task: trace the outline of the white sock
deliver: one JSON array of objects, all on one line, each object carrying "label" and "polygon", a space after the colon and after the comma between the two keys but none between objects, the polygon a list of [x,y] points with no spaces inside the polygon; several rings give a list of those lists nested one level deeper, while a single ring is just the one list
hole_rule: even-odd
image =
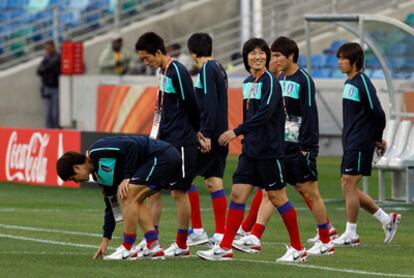
[{"label": "white sock", "polygon": [[204,228],[193,228],[193,233],[197,235],[201,235],[204,231]]},{"label": "white sock", "polygon": [[380,207],[378,210],[378,211],[373,214],[374,217],[382,223],[382,225],[385,225],[389,223],[390,219],[389,214],[385,213]]},{"label": "white sock", "polygon": [[347,222],[346,225],[346,231],[344,232],[351,234],[351,236],[355,236],[357,233],[356,234],[357,228],[357,224],[355,223],[351,223]]}]

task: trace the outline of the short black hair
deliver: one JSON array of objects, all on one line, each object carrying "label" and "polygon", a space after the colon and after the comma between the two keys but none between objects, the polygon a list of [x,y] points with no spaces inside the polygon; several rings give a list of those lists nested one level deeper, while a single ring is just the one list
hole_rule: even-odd
[{"label": "short black hair", "polygon": [[65,153],[58,159],[56,163],[56,167],[57,173],[60,178],[65,181],[75,174],[73,167],[73,166],[82,164],[86,162],[86,156],[83,154],[77,152],[71,151]]},{"label": "short black hair", "polygon": [[344,59],[349,59],[351,66],[355,64],[358,71],[362,69],[364,65],[364,52],[362,48],[359,43],[353,42],[343,44],[337,51],[336,56],[338,59],[341,55]]},{"label": "short black hair", "polygon": [[255,49],[255,48],[259,48],[260,49],[266,53],[266,68],[268,68],[271,56],[271,52],[269,47],[267,43],[264,39],[260,38],[251,38],[245,42],[243,46],[242,51],[243,62],[246,70],[250,73],[250,67],[248,64],[248,60],[247,58],[249,53]]},{"label": "short black hair", "polygon": [[190,36],[190,37],[187,42],[187,45],[189,52],[196,55],[196,57],[208,57],[212,55],[212,39],[210,35],[206,33],[195,33]]},{"label": "short black hair", "polygon": [[297,63],[298,58],[299,54],[299,49],[296,42],[288,37],[282,36],[280,37],[279,37],[272,43],[271,47],[271,51],[274,52],[279,52],[283,54],[283,56],[288,57],[289,55],[293,54],[293,63]]},{"label": "short black hair", "polygon": [[145,51],[151,54],[155,55],[158,49],[159,50],[164,54],[167,54],[166,48],[164,42],[164,40],[157,34],[153,32],[147,32],[140,36],[137,41],[135,45],[135,50],[137,51],[142,50],[140,51]]}]

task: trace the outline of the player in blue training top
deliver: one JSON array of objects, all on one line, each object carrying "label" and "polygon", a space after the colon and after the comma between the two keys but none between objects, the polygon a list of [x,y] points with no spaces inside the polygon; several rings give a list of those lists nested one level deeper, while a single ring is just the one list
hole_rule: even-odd
[{"label": "player in blue training top", "polygon": [[386,148],[386,143],[382,138],[383,131],[386,123],[385,115],[373,85],[369,79],[363,72],[364,53],[359,43],[346,43],[339,48],[337,52],[338,63],[341,71],[346,74],[348,78],[345,84],[343,92],[343,126],[342,137],[343,153],[341,167],[341,187],[345,199],[347,222],[345,232],[338,238],[333,241],[335,245],[358,246],[360,241],[357,231],[357,219],[360,206],[373,215],[383,226],[385,234],[384,243],[390,243],[394,237],[400,223],[401,215],[394,212],[387,214],[376,204],[370,196],[359,190],[358,185],[363,176],[370,176],[374,151],[376,147],[379,155],[383,154]]},{"label": "player in blue training top", "polygon": [[[285,126],[285,167],[286,181],[293,186],[301,194],[316,220],[318,232],[317,236],[309,241],[315,245],[306,252],[311,255],[330,255],[335,253],[334,248],[329,234],[336,235],[335,229],[330,226],[325,206],[319,192],[316,160],[318,153],[319,133],[318,112],[315,100],[315,86],[313,80],[306,71],[298,66],[297,61],[299,54],[299,49],[295,41],[286,37],[278,37],[271,46],[272,58],[280,71],[284,73],[280,81],[283,93],[287,120]],[[233,246],[240,250],[251,253],[261,249],[260,239],[263,233],[265,225],[273,214],[273,210],[268,199],[264,197],[257,223],[253,226],[251,234],[234,242]]]},{"label": "player in blue training top", "polygon": [[[91,146],[85,155],[77,152],[67,152],[57,160],[57,173],[62,180],[71,180],[77,182],[88,181],[90,174],[99,185],[105,196],[106,207],[105,212],[105,221],[103,227],[104,232],[100,246],[94,257],[111,260],[136,259],[164,259],[164,252],[158,241],[158,235],[154,228],[154,224],[148,208],[144,201],[151,195],[163,189],[168,189],[178,181],[181,164],[181,157],[178,151],[171,145],[162,141],[157,141],[144,136],[121,136],[117,137],[109,137],[98,140]],[[124,231],[122,244],[113,254],[104,257],[106,251],[116,225],[115,219],[123,220]],[[144,233],[146,244],[141,252],[133,247],[136,237],[136,228],[139,224]],[[117,210],[117,194],[122,201],[122,216]]]},{"label": "player in blue training top", "polygon": [[[223,146],[219,145],[218,140],[219,136],[228,129],[228,109],[227,96],[228,82],[227,75],[222,65],[217,61],[212,58],[212,39],[207,33],[194,33],[188,40],[187,45],[190,53],[196,64],[200,69],[195,87],[196,93],[201,109],[201,118],[200,129],[197,134],[201,147],[198,158],[197,165],[197,174],[204,177],[206,186],[211,196],[212,204],[215,220],[215,232],[210,239],[211,244],[220,242],[224,234],[227,203],[226,197],[223,188],[223,178],[228,150],[228,146]],[[199,197],[196,187],[193,185],[188,193],[191,205],[191,210],[192,233],[190,233],[187,243],[190,246],[206,243],[209,239],[203,227],[201,218]]]},{"label": "player in blue training top", "polygon": [[[196,174],[197,150],[198,145],[196,134],[199,130],[200,126],[200,113],[194,91],[193,83],[190,75],[183,65],[166,54],[166,50],[163,39],[158,35],[152,32],[147,32],[138,38],[135,48],[139,57],[145,64],[153,69],[160,68],[159,75],[159,83],[156,102],[153,127],[151,133],[151,137],[163,140],[175,146],[182,156],[181,178],[174,187],[171,193],[172,197],[176,200],[178,224],[178,229],[175,243],[165,250],[165,256],[172,257],[189,256],[189,249],[186,242],[187,241],[190,215],[190,204],[188,199],[187,192]],[[152,215],[154,218],[154,223],[158,225],[161,212],[160,194],[155,194],[152,202],[156,204],[152,206]]]},{"label": "player in blue training top", "polygon": [[285,255],[276,260],[280,262],[298,262],[306,260],[307,254],[301,242],[297,222],[296,210],[287,198],[285,186],[285,177],[283,171],[284,134],[285,115],[283,108],[282,90],[275,76],[267,70],[271,56],[270,50],[266,42],[259,38],[253,38],[244,43],[242,53],[244,65],[250,75],[245,80],[242,87],[243,97],[243,123],[233,130],[228,130],[219,137],[219,144],[226,145],[237,136],[244,135],[242,153],[239,158],[237,169],[233,176],[232,197],[229,209],[225,233],[222,241],[211,249],[206,251],[198,251],[197,255],[203,259],[215,261],[228,260],[233,259],[232,243],[239,227],[242,222],[245,208],[245,203],[255,186],[264,188],[267,192],[270,200],[279,212],[289,233],[291,243]]}]

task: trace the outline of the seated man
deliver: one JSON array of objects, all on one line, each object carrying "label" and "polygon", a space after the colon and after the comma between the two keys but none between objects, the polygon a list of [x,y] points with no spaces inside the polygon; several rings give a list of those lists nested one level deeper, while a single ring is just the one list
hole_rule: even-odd
[{"label": "seated man", "polygon": [[[105,214],[104,232],[101,244],[94,258],[103,258],[116,225],[115,219],[123,218],[124,235],[122,243],[113,254],[104,257],[104,259],[117,260],[134,258],[143,259],[164,259],[164,250],[159,246],[158,237],[150,212],[144,201],[150,196],[161,189],[167,189],[176,183],[177,173],[180,173],[181,157],[177,149],[168,143],[151,139],[145,136],[121,136],[104,138],[95,142],[85,154],[74,152],[67,152],[57,160],[57,173],[62,180],[71,180],[77,182],[88,181],[90,173],[99,185],[105,196],[106,209]],[[136,227],[138,223],[143,231],[147,246],[139,253],[132,247],[136,238]],[[122,216],[116,211],[116,193],[122,201]]]}]

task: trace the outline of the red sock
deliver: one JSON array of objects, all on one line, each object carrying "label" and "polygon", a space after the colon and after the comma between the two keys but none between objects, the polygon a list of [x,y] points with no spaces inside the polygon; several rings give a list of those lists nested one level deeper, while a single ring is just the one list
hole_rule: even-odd
[{"label": "red sock", "polygon": [[303,249],[303,245],[301,243],[299,231],[298,227],[296,211],[292,205],[289,201],[277,208],[284,222],[285,226],[288,231],[290,239],[291,245],[291,246],[297,250],[301,250]]},{"label": "red sock", "polygon": [[146,244],[148,249],[151,249],[153,243],[158,240],[158,234],[156,230],[149,230],[151,231],[147,231],[144,235],[145,241],[146,239]]},{"label": "red sock", "polygon": [[242,224],[242,229],[246,232],[250,232],[253,226],[256,222],[257,216],[263,197],[263,190],[261,189],[257,189],[254,197],[251,203],[250,210],[248,215]]},{"label": "red sock", "polygon": [[265,230],[265,225],[259,224],[260,223],[255,223],[252,229],[251,234],[255,236],[259,239],[261,239],[262,235]]},{"label": "red sock", "polygon": [[232,243],[239,227],[243,220],[244,214],[245,204],[241,204],[232,202],[230,202],[229,210],[227,218],[226,227],[226,228],[223,239],[220,244],[220,247],[228,249],[232,249]]},{"label": "red sock", "polygon": [[212,206],[213,208],[215,219],[215,233],[224,234],[225,230],[225,222],[227,203],[226,197],[225,193],[223,189],[222,189],[215,192],[211,193]]},{"label": "red sock", "polygon": [[176,244],[177,244],[179,248],[186,249],[187,247],[186,240],[187,242],[188,233],[188,229],[178,229],[176,237]]},{"label": "red sock", "polygon": [[134,243],[136,238],[136,234],[131,234],[123,233],[123,238],[122,245],[128,250],[130,250],[132,247]]},{"label": "red sock", "polygon": [[319,237],[323,244],[324,243],[328,243],[330,240],[329,232],[329,228],[328,223],[324,223],[326,224],[322,224],[318,225],[318,229]]},{"label": "red sock", "polygon": [[198,193],[196,188],[193,184],[190,189],[188,191],[188,195],[191,207],[191,224],[193,229],[196,229],[203,228],[201,217],[200,206],[200,202]]}]

